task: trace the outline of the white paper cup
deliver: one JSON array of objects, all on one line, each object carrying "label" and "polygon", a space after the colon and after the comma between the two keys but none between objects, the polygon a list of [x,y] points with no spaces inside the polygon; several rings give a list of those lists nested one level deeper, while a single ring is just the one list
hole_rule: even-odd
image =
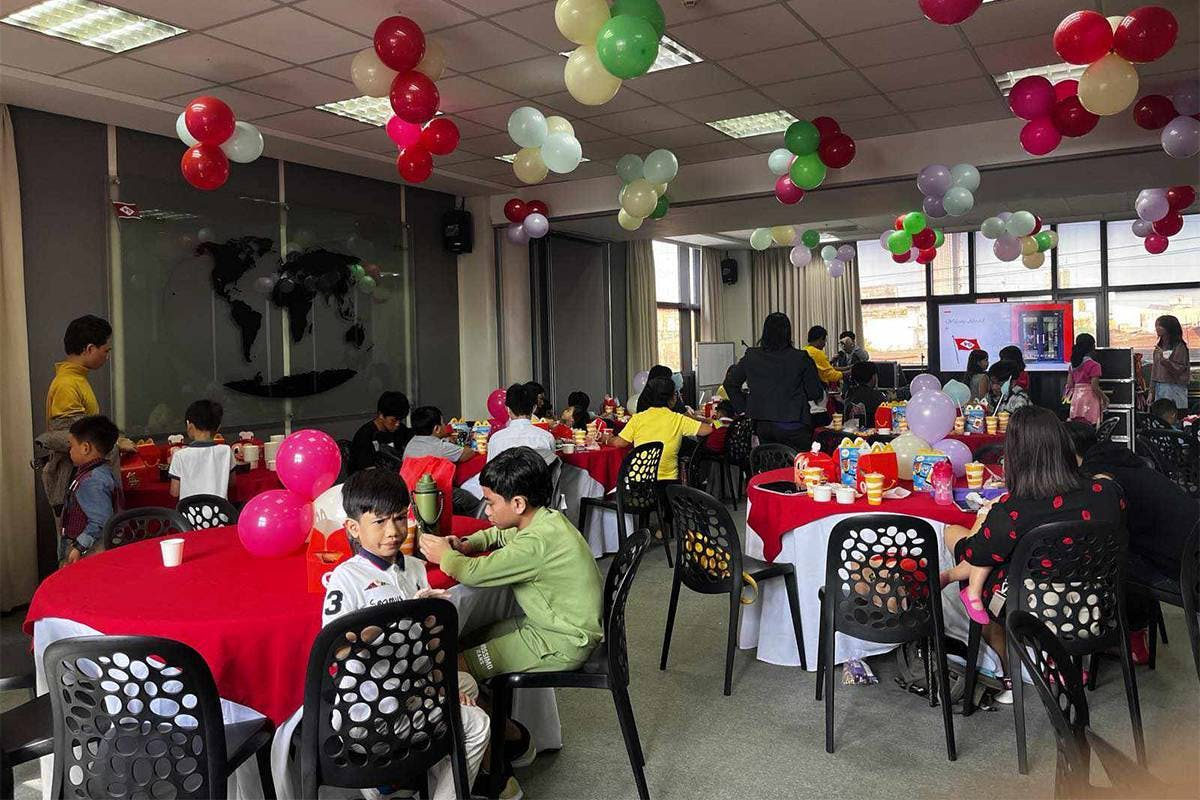
[{"label": "white paper cup", "polygon": [[567,442],[562,445],[562,453],[573,454],[575,451],[575,444],[572,442]]},{"label": "white paper cup", "polygon": [[891,435],[891,427],[880,427],[882,428],[877,428],[876,433],[880,435]]},{"label": "white paper cup", "polygon": [[184,544],[185,540],[182,538],[168,538],[160,541],[161,554],[164,567],[177,567],[182,563]]},{"label": "white paper cup", "polygon": [[856,491],[854,487],[848,486],[838,486],[835,491],[838,504],[854,504],[856,497]]},{"label": "white paper cup", "polygon": [[260,447],[257,445],[248,444],[243,446],[242,450],[243,462],[253,467],[257,466],[260,455]]},{"label": "white paper cup", "polygon": [[269,471],[276,471],[277,464],[276,460],[273,459],[266,462],[266,466]]},{"label": "white paper cup", "polygon": [[813,500],[817,502],[830,502],[833,497],[833,487],[829,484],[820,484],[810,487],[809,491]]}]

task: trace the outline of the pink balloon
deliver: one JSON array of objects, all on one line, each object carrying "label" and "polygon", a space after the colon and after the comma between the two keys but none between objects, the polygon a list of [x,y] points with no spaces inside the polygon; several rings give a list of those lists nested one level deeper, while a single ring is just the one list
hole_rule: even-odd
[{"label": "pink balloon", "polygon": [[335,483],[341,468],[341,453],[336,441],[326,433],[311,429],[305,429],[293,433],[283,440],[277,455],[277,473],[282,483],[294,493],[310,500],[321,494]]},{"label": "pink balloon", "polygon": [[942,387],[941,383],[937,377],[928,373],[923,373],[913,378],[909,385],[910,393],[914,396],[920,392],[928,390],[935,391],[940,391]]},{"label": "pink balloon", "polygon": [[933,448],[947,455],[951,461],[955,477],[965,476],[965,465],[973,460],[973,455],[969,447],[964,443],[956,439],[943,439],[932,446]]},{"label": "pink balloon", "polygon": [[402,149],[418,143],[421,137],[421,126],[416,124],[405,121],[394,115],[386,123],[386,133],[398,147]]},{"label": "pink balloon", "polygon": [[1055,126],[1051,117],[1047,116],[1032,120],[1024,125],[1020,133],[1020,141],[1024,149],[1032,155],[1039,156],[1049,154],[1061,143],[1062,134]]},{"label": "pink balloon", "polygon": [[487,399],[486,406],[490,417],[506,422],[510,419],[506,405],[506,390],[502,388],[497,388],[490,393]]},{"label": "pink balloon", "polygon": [[1056,99],[1055,89],[1048,79],[1042,76],[1028,76],[1019,80],[1012,88],[1009,95],[1009,105],[1014,114],[1026,120],[1034,120],[1041,117],[1047,117],[1053,109]]},{"label": "pink balloon", "polygon": [[783,204],[792,205],[801,201],[805,194],[805,190],[794,184],[789,175],[785,174],[777,179],[774,190],[776,198]]},{"label": "pink balloon", "polygon": [[260,558],[277,558],[290,554],[304,545],[313,524],[313,507],[308,499],[292,491],[278,489],[265,491],[251,499],[241,511],[237,523],[239,539],[248,552]]},{"label": "pink balloon", "polygon": [[954,400],[943,392],[926,390],[913,395],[907,406],[906,415],[910,431],[918,437],[928,442],[940,441],[952,430],[958,411],[958,407]]}]

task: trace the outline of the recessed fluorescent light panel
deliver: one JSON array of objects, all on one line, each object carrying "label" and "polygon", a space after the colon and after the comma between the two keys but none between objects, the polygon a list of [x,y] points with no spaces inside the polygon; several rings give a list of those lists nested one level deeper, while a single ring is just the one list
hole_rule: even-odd
[{"label": "recessed fluorescent light panel", "polygon": [[380,98],[365,96],[317,105],[316,109],[352,119],[363,123],[378,126],[384,126],[393,114],[389,98],[385,97]]},{"label": "recessed fluorescent light panel", "polygon": [[6,16],[0,22],[27,29],[112,53],[120,53],[185,33],[185,29],[89,0],[47,0]]},{"label": "recessed fluorescent light panel", "polygon": [[780,110],[708,122],[707,125],[728,136],[737,139],[781,132],[798,119],[786,111]]},{"label": "recessed fluorescent light panel", "polygon": [[1064,63],[1060,63],[1006,72],[1002,74],[992,76],[994,81],[1004,96],[1008,96],[1013,86],[1021,79],[1032,76],[1042,76],[1048,79],[1052,84],[1065,80],[1071,79],[1078,80],[1085,70],[1087,65],[1075,65]]},{"label": "recessed fluorescent light panel", "polygon": [[[656,59],[649,69],[648,73],[699,63],[703,60],[699,55],[689,50],[681,44],[664,35],[660,40],[658,54]],[[564,57],[569,57],[572,51],[565,51],[558,53]]]}]

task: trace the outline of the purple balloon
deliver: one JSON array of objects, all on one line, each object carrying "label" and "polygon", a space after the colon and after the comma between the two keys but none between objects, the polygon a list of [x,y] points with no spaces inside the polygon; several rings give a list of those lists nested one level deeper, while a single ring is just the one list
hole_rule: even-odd
[{"label": "purple balloon", "polygon": [[940,380],[934,375],[927,373],[922,373],[912,379],[909,386],[910,392],[913,396],[925,390],[934,391],[941,391],[942,386]]},{"label": "purple balloon", "polygon": [[996,216],[1003,221],[1007,223],[1007,221],[1012,217],[1012,212],[1007,211],[1003,211],[996,215]]},{"label": "purple balloon", "polygon": [[848,244],[843,244],[837,248],[837,259],[843,262],[853,261],[856,256],[856,250],[854,245]]},{"label": "purple balloon", "polygon": [[1161,143],[1164,151],[1170,156],[1177,159],[1184,159],[1192,157],[1200,153],[1200,121],[1190,116],[1179,115],[1164,127],[1161,134]]},{"label": "purple balloon", "polygon": [[1004,262],[1010,262],[1015,260],[1021,256],[1021,243],[1019,239],[1010,235],[1004,235],[997,239],[993,244],[993,252],[997,259]]},{"label": "purple balloon", "polygon": [[952,465],[955,477],[961,477],[965,475],[965,465],[973,460],[973,455],[969,447],[964,443],[956,439],[943,439],[933,445],[933,448],[948,456]]},{"label": "purple balloon", "polygon": [[839,278],[843,276],[845,269],[844,263],[838,259],[834,259],[828,263],[828,273],[831,278]]},{"label": "purple balloon", "polygon": [[527,215],[521,224],[529,238],[540,238],[546,235],[549,229],[549,224],[547,218],[541,213],[534,212]]},{"label": "purple balloon", "polygon": [[790,263],[797,268],[802,268],[807,266],[812,260],[812,251],[801,243],[792,248],[789,255]]},{"label": "purple balloon", "polygon": [[891,235],[894,231],[893,229],[888,229],[883,232],[880,238],[880,243],[881,247],[885,250],[889,250],[888,245],[888,240]]},{"label": "purple balloon", "polygon": [[1161,220],[1170,210],[1169,203],[1165,190],[1161,189],[1149,189],[1140,194],[1135,204],[1136,211],[1140,219],[1151,223]]},{"label": "purple balloon", "polygon": [[1193,79],[1185,79],[1176,84],[1172,92],[1171,97],[1178,114],[1185,116],[1189,116],[1200,112],[1200,81]]},{"label": "purple balloon", "polygon": [[1153,232],[1153,228],[1152,223],[1139,219],[1133,222],[1131,227],[1134,235],[1140,238],[1144,238]]},{"label": "purple balloon", "polygon": [[917,186],[924,195],[941,197],[954,184],[950,168],[941,164],[930,164],[921,170],[917,178]]},{"label": "purple balloon", "polygon": [[907,405],[906,416],[910,431],[920,438],[928,442],[940,441],[952,430],[958,411],[958,407],[954,400],[943,392],[926,390],[915,394]]},{"label": "purple balloon", "polygon": [[521,223],[514,223],[509,225],[506,231],[506,237],[509,242],[515,245],[521,245],[528,244],[529,240],[529,234],[525,229]]},{"label": "purple balloon", "polygon": [[938,196],[926,196],[923,200],[922,207],[924,212],[928,217],[935,218],[943,218],[947,215],[942,198],[939,194]]}]

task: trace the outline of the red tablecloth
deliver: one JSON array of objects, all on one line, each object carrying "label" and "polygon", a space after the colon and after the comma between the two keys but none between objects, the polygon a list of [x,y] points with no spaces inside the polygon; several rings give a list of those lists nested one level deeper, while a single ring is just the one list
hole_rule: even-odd
[{"label": "red tablecloth", "polygon": [[470,458],[455,464],[455,475],[452,484],[456,487],[462,486],[466,482],[480,473],[483,469],[487,462],[486,455],[475,454]]},{"label": "red tablecloth", "polygon": [[[241,505],[263,491],[283,488],[276,472],[262,467],[244,472],[236,471],[232,474],[229,486],[228,499],[236,505]],[[157,480],[150,482],[145,482],[137,488],[124,490],[125,509],[152,507],[175,508],[178,500],[171,496],[169,482]]]},{"label": "red tablecloth", "polygon": [[990,434],[986,433],[976,434],[956,434],[952,433],[946,438],[960,441],[967,444],[973,454],[977,453],[980,449],[988,445],[995,444],[1003,444],[1005,440],[1005,434]]},{"label": "red tablecloth", "polygon": [[[763,473],[751,479],[748,491],[750,507],[747,523],[763,542],[765,559],[772,562],[782,550],[782,538],[785,533],[827,516],[852,513],[896,513],[969,526],[974,522],[975,515],[961,511],[956,505],[939,506],[928,492],[913,492],[909,497],[898,500],[885,499],[880,506],[870,506],[865,496],[848,505],[837,504],[836,500],[819,504],[806,495],[783,495],[759,489],[758,485],[765,482],[794,480],[793,469],[781,469]],[[911,490],[911,482],[901,480],[900,485]]]},{"label": "red tablecloth", "polygon": [[[221,696],[262,713],[278,725],[302,705],[304,679],[309,651],[321,626],[322,595],[306,592],[306,568],[303,551],[281,559],[257,559],[241,547],[234,526],[187,532],[183,565],[172,569],[162,567],[159,543],[152,539],[91,556],[52,574],[37,588],[25,621],[25,631],[31,635],[34,623],[48,617],[67,618],[108,635],[154,635],[181,641],[198,650],[210,668]],[[454,532],[463,535],[489,526],[487,521],[455,517]],[[444,588],[454,583],[433,567],[428,578]]]},{"label": "red tablecloth", "polygon": [[577,451],[573,453],[560,453],[560,458],[566,463],[584,470],[599,483],[603,485],[606,493],[612,491],[616,486],[622,461],[627,449],[608,446],[603,446],[599,450],[585,451]]}]

